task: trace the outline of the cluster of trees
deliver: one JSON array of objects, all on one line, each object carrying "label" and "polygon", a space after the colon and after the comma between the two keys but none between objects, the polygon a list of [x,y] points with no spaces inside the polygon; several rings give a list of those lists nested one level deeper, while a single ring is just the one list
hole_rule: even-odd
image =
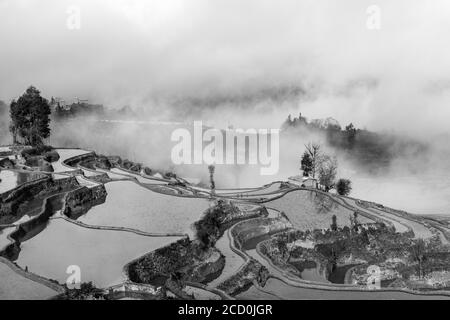
[{"label": "cluster of trees", "polygon": [[44,144],[44,140],[50,136],[50,118],[51,110],[48,101],[40,95],[40,91],[31,85],[22,96],[17,100],[12,100],[10,107],[10,115],[11,119],[10,130],[13,136],[13,142],[16,143],[21,139],[23,143],[34,146],[41,146]]},{"label": "cluster of trees", "polygon": [[281,127],[286,130],[295,130],[302,134],[305,132],[320,135],[326,139],[326,143],[337,150],[346,154],[359,166],[367,171],[376,173],[388,167],[393,159],[400,156],[416,157],[418,159],[425,157],[429,146],[416,140],[390,134],[372,132],[365,129],[357,128],[352,122],[342,128],[335,119],[309,120],[300,114],[298,118],[289,116]]},{"label": "cluster of trees", "polygon": [[64,293],[59,295],[54,298],[56,300],[105,300],[105,296],[102,289],[97,288],[91,281],[86,283],[81,283],[80,288],[78,289],[69,289],[66,285]]},{"label": "cluster of trees", "polygon": [[341,126],[334,118],[320,119],[315,119],[310,121],[300,113],[299,118],[292,118],[290,114],[287,119],[283,124],[282,127],[286,129],[290,127],[299,128],[304,128],[314,132],[323,132],[331,145],[340,147],[344,149],[352,149],[355,145],[357,136],[364,133],[367,130],[362,130],[357,128],[351,123],[346,126],[343,130]]},{"label": "cluster of trees", "polygon": [[102,115],[106,112],[105,111],[103,105],[97,104],[91,104],[87,102],[83,101],[79,101],[75,103],[68,105],[62,105],[61,102],[52,97],[50,101],[50,105],[54,111],[53,115],[54,115],[55,120],[79,116]]},{"label": "cluster of trees", "polygon": [[[358,227],[359,229],[360,224],[358,220],[358,214],[356,211],[349,217],[350,221],[350,229],[348,230],[358,232]],[[338,216],[334,215],[332,217],[332,222],[330,226],[330,230],[333,231],[338,231],[337,217]]]},{"label": "cluster of trees", "polygon": [[216,205],[208,209],[206,213],[201,220],[197,221],[194,225],[196,232],[197,238],[200,242],[201,248],[206,250],[214,245],[216,241],[221,235],[221,226],[224,215],[225,216],[228,209],[226,204],[222,200],[218,200]]},{"label": "cluster of trees", "polygon": [[310,143],[305,146],[305,150],[301,158],[301,168],[304,176],[311,177],[318,180],[319,184],[322,185],[327,192],[332,189],[335,188],[340,195],[348,195],[351,190],[351,182],[347,179],[340,179],[336,182],[338,163],[336,157],[324,153],[320,144],[316,143]]}]

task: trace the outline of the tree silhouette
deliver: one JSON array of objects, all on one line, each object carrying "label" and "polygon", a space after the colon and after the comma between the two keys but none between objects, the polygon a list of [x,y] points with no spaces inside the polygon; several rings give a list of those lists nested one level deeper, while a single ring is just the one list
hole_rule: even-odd
[{"label": "tree silhouette", "polygon": [[38,146],[43,144],[43,140],[50,136],[50,128],[49,126],[50,120],[49,116],[51,112],[49,103],[45,98],[41,97],[39,90],[32,86],[30,86],[22,96],[16,101],[13,100],[10,106],[11,125],[10,130],[13,136],[14,143],[16,143],[18,136],[22,138],[25,143],[34,146]]},{"label": "tree silhouette", "polygon": [[318,170],[320,166],[322,159],[322,155],[321,148],[320,144],[316,143],[308,143],[305,147],[306,149],[306,153],[308,153],[312,163],[311,166],[311,173],[313,178],[315,178]]},{"label": "tree silhouette", "polygon": [[333,215],[332,218],[331,230],[333,231],[337,231],[337,219],[336,215]]},{"label": "tree silhouette", "polygon": [[313,163],[312,159],[310,155],[307,151],[305,151],[301,159],[301,170],[303,170],[303,176],[308,176],[312,173],[313,169]]},{"label": "tree silhouette", "polygon": [[346,196],[350,193],[352,189],[351,185],[351,181],[348,179],[339,179],[337,183],[336,184],[336,190],[339,195]]},{"label": "tree silhouette", "polygon": [[351,122],[350,124],[345,127],[345,132],[347,139],[347,141],[349,148],[352,148],[354,145],[357,132],[357,130]]},{"label": "tree silhouette", "polygon": [[211,194],[214,195],[215,195],[215,188],[214,175],[215,169],[214,165],[209,165],[208,168],[209,172],[210,182]]}]

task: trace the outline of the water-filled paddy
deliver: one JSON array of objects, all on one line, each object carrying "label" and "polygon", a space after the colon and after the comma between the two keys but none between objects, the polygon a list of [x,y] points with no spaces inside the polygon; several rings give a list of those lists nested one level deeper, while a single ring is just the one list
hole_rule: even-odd
[{"label": "water-filled paddy", "polygon": [[[331,290],[316,289],[299,287],[288,285],[278,279],[270,278],[263,289],[270,294],[274,294],[283,299],[289,300],[308,299],[314,299],[353,300],[375,300],[410,299],[416,300],[418,299],[422,300],[435,299],[450,299],[450,297],[435,295],[418,295],[397,291],[348,291],[341,290],[337,291]],[[241,300],[246,298],[245,293],[240,295]],[[249,293],[254,296],[254,291]]]},{"label": "water-filled paddy", "polygon": [[75,169],[63,165],[63,161],[72,157],[88,153],[90,153],[90,151],[83,150],[79,149],[56,149],[57,153],[59,154],[60,158],[58,161],[54,162],[51,163],[55,172],[61,172],[74,170]]},{"label": "water-filled paddy", "polygon": [[8,238],[8,235],[14,231],[16,227],[7,227],[9,228],[0,229],[0,251],[7,245],[11,242],[10,241]]},{"label": "water-filled paddy", "polygon": [[104,173],[106,173],[110,179],[117,180],[129,179],[131,178],[120,174],[116,174],[110,171],[111,170],[106,170],[97,168],[96,171],[101,174]]},{"label": "water-filled paddy", "polygon": [[196,300],[219,300],[222,298],[221,297],[213,293],[206,290],[195,287],[190,286],[186,286],[184,289],[185,292],[190,295],[193,295]]},{"label": "water-filled paddy", "polygon": [[[346,208],[333,201],[330,197],[313,191],[301,190],[290,192],[278,199],[277,199],[264,204],[268,207],[274,208],[285,213],[295,228],[302,230],[311,229],[316,229],[329,228],[332,222],[332,216],[336,214],[338,226],[342,227],[346,225],[350,225],[350,216],[353,215],[353,211]],[[361,223],[368,223],[373,221],[360,215],[357,220]]]},{"label": "water-filled paddy", "polygon": [[416,238],[428,238],[433,236],[431,235],[433,235],[429,229],[422,224],[400,217],[396,215],[392,214],[386,212],[375,208],[371,208],[370,210],[381,216],[385,218],[390,218],[397,221],[402,224],[408,226],[412,229],[414,233]]},{"label": "water-filled paddy", "polygon": [[191,225],[200,218],[203,213],[209,206],[209,202],[204,199],[170,196],[151,191],[131,181],[115,181],[105,185],[108,195],[104,204],[95,207],[78,219],[82,222],[91,225],[100,225],[132,228],[147,232],[164,233],[187,233],[193,236]]},{"label": "water-filled paddy", "polygon": [[82,176],[76,176],[76,179],[80,186],[84,186],[88,188],[90,188],[94,187],[98,185],[98,183],[91,181]]},{"label": "water-filled paddy", "polygon": [[82,169],[84,176],[89,177],[91,177],[96,176],[102,174],[101,172],[97,172],[93,170],[90,170]]},{"label": "water-filled paddy", "polygon": [[208,284],[214,287],[218,285],[236,273],[238,270],[245,262],[238,254],[231,250],[230,246],[230,242],[227,232],[216,242],[215,246],[225,257],[225,265],[220,276]]},{"label": "water-filled paddy", "polygon": [[317,265],[314,261],[310,261],[302,262],[291,261],[290,264],[296,268],[301,274],[301,278],[305,280],[317,282],[330,282],[320,274],[319,269]]},{"label": "water-filled paddy", "polygon": [[280,190],[281,183],[277,182],[270,184],[263,187],[259,189],[253,191],[245,192],[245,194],[250,195],[262,195],[271,193],[275,192],[279,192],[283,190],[281,188]]},{"label": "water-filled paddy", "polygon": [[[249,291],[244,292],[237,297],[240,299],[266,299],[268,293],[274,295],[281,299],[293,300],[298,299],[320,299],[349,300],[373,300],[377,299],[381,300],[392,299],[450,299],[450,297],[438,295],[418,295],[397,291],[358,291],[330,290],[307,288],[289,285],[275,278],[270,278],[267,282],[264,288],[265,293],[261,294],[257,289],[252,287]],[[281,273],[271,265],[254,250],[249,250],[247,253],[268,268],[269,272],[274,276],[283,277]]]},{"label": "water-filled paddy", "polygon": [[54,279],[61,283],[65,282],[69,275],[65,273],[69,265],[78,265],[81,269],[81,282],[91,281],[99,287],[104,287],[119,283],[123,280],[122,269],[125,264],[142,255],[177,240],[173,237],[147,237],[128,232],[101,230],[84,228],[68,222],[62,219],[52,219],[44,231],[27,241],[22,243],[21,250],[17,263],[23,268],[28,267],[29,271],[36,273],[50,279]]},{"label": "water-filled paddy", "polygon": [[42,174],[34,173],[19,172],[1,169],[0,172],[0,193],[3,193],[12,189],[26,182],[38,179],[44,176]]},{"label": "water-filled paddy", "polygon": [[234,297],[239,300],[281,300],[280,298],[272,294],[262,291],[258,289],[254,286],[251,286],[248,290],[237,295],[237,296]]},{"label": "water-filled paddy", "polygon": [[135,174],[116,168],[112,168],[111,171],[112,172],[120,176],[122,176],[122,178],[127,177],[131,177],[136,178],[139,182],[149,184],[156,184],[167,185],[168,183],[164,181],[160,181],[156,179],[152,179],[144,177],[139,174]]},{"label": "water-filled paddy", "polygon": [[226,191],[217,191],[215,192],[224,196],[235,196],[252,197],[261,195],[265,195],[276,192],[280,192],[281,191],[280,187],[282,183],[276,182],[272,183],[264,186],[260,188],[246,189],[238,189]]},{"label": "water-filled paddy", "polygon": [[337,266],[335,270],[330,274],[328,278],[330,282],[340,284],[344,284],[345,282],[345,277],[348,271],[352,268],[358,265],[356,264],[349,264],[351,265],[347,265]]},{"label": "water-filled paddy", "polygon": [[48,299],[58,294],[59,293],[42,284],[31,280],[24,277],[15,272],[8,266],[0,261],[0,300],[25,300]]}]

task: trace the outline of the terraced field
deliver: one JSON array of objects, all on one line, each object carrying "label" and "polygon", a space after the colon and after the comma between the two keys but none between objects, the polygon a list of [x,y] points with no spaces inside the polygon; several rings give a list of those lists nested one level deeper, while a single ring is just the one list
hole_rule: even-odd
[{"label": "terraced field", "polygon": [[75,170],[75,168],[71,168],[64,165],[63,164],[64,161],[72,157],[88,153],[90,153],[90,151],[78,149],[56,149],[56,150],[60,156],[60,158],[58,161],[54,162],[51,163],[55,172],[59,172],[70,171]]},{"label": "terraced field", "polygon": [[227,232],[216,242],[215,246],[225,257],[225,265],[223,270],[220,276],[211,282],[209,285],[215,287],[230,277],[238,271],[238,269],[246,262],[237,254],[231,250],[230,245],[230,240]]},{"label": "terraced field", "polygon": [[10,243],[9,239],[7,238],[9,234],[15,230],[15,227],[8,227],[10,228],[5,228],[1,230],[0,231],[0,250]]},{"label": "terraced field", "polygon": [[429,238],[433,235],[429,229],[422,224],[408,219],[403,218],[393,214],[391,214],[382,210],[374,208],[370,208],[369,210],[383,217],[389,218],[397,221],[403,225],[409,226],[413,231],[415,235],[415,238]]},{"label": "terraced field", "polygon": [[105,185],[108,194],[104,204],[94,207],[83,216],[78,219],[82,222],[91,225],[99,225],[119,227],[126,227],[148,232],[165,233],[187,233],[193,236],[191,226],[203,213],[209,206],[209,202],[204,199],[171,196],[151,191],[131,181],[118,181],[116,182],[111,182]]},{"label": "terraced field", "polygon": [[1,169],[0,172],[0,193],[3,193],[13,189],[18,186],[26,182],[38,179],[44,176],[38,173],[17,172],[9,170]]},{"label": "terraced field", "polygon": [[15,272],[7,265],[0,261],[0,300],[33,300],[48,299],[58,294],[59,293],[40,283],[33,281],[22,276]]},{"label": "terraced field", "polygon": [[[330,197],[314,191],[304,190],[297,190],[288,193],[281,198],[265,203],[267,207],[276,209],[282,212],[284,212],[295,228],[302,230],[311,230],[316,229],[329,228],[332,222],[332,216],[336,214],[338,226],[342,227],[346,225],[350,226],[350,216],[353,215],[353,211],[346,208],[333,201]],[[369,223],[373,221],[365,217],[359,216],[358,218],[360,223]]]},{"label": "terraced field", "polygon": [[123,177],[130,177],[135,178],[140,182],[146,184],[166,185],[169,183],[165,181],[161,181],[157,179],[153,179],[144,177],[139,174],[135,174],[116,168],[112,168],[111,171],[114,174],[116,174]]},{"label": "terraced field", "polygon": [[[106,183],[107,197],[103,204],[93,207],[76,222],[57,216],[51,219],[41,232],[33,235],[21,244],[21,250],[16,262],[23,269],[63,283],[68,279],[67,266],[74,265],[81,267],[81,282],[92,281],[97,287],[105,287],[123,282],[123,266],[133,259],[177,240],[179,235],[187,234],[194,239],[192,226],[211,204],[206,198],[195,198],[193,190],[202,190],[195,187],[180,188],[167,186],[167,182],[150,179],[116,168],[109,171],[83,170],[88,178],[105,171],[113,178],[123,180]],[[270,200],[290,189],[281,190],[279,181],[256,189],[217,190],[221,197],[241,198],[237,205],[241,210],[247,211],[256,209],[261,198],[265,198],[270,218],[281,217],[281,212],[285,214],[291,223],[283,218],[283,228],[294,227],[301,230],[329,228],[335,214],[338,226],[350,225],[350,218],[354,212],[351,207],[391,221],[401,233],[411,227],[418,237],[431,237],[431,232],[425,225],[377,208],[366,209],[357,206],[356,201],[347,203],[334,201],[332,196],[309,190],[298,190],[292,191],[275,200]],[[416,295],[403,292],[369,292],[337,290],[313,268],[303,270],[302,277],[310,283],[296,281],[285,275],[263,258],[254,248],[257,243],[267,238],[267,234],[255,237],[238,254],[230,248],[229,232],[223,236],[215,245],[225,256],[225,267],[221,275],[209,284],[207,290],[188,285],[185,291],[199,299],[215,299],[220,297],[209,290],[238,272],[249,255],[267,267],[272,276],[263,289],[254,286],[236,297],[240,299],[417,299]],[[0,298],[35,299],[49,298],[57,292],[16,272],[0,261]],[[65,159],[89,152],[84,150],[58,149],[61,159],[54,163],[55,175],[66,177],[59,172],[75,170],[62,164]],[[14,171],[2,170],[0,174],[4,179],[0,185],[0,189],[10,190],[32,176],[19,177]],[[26,214],[14,223],[21,223],[29,219],[41,208],[42,199],[34,199],[26,205]],[[8,227],[0,231],[0,249],[9,243],[7,236],[16,228]],[[98,185],[80,175],[76,177],[80,185],[90,188]],[[251,230],[271,232],[269,227],[262,224]],[[374,221],[360,215],[359,223],[369,223]],[[420,296],[420,299],[437,298],[442,296]],[[320,281],[321,288],[315,288]],[[106,230],[109,226],[116,230]]]},{"label": "terraced field", "polygon": [[119,283],[123,281],[122,269],[125,264],[138,257],[159,247],[169,244],[177,239],[173,237],[147,237],[128,232],[90,229],[78,226],[61,219],[52,219],[45,230],[29,240],[22,243],[19,257],[17,261],[18,265],[42,276],[64,283],[69,275],[65,272],[70,265],[78,265],[81,269],[81,281],[86,282],[91,281],[99,287],[104,287]]},{"label": "terraced field", "polygon": [[[396,291],[359,291],[337,290],[326,290],[292,286],[285,283],[277,279],[270,278],[263,289],[268,294],[274,295],[282,299],[291,300],[307,299],[322,300],[326,299],[339,300],[376,300],[380,299],[384,300],[399,299],[415,300],[420,298],[422,300],[431,300],[442,299],[446,300],[450,299],[448,296],[430,295],[416,295],[404,292]],[[258,297],[253,288],[253,290],[249,292],[249,296]],[[247,297],[246,293],[242,293],[240,296],[241,299],[246,299]],[[262,298],[263,300],[266,296],[265,294]]]},{"label": "terraced field", "polygon": [[221,297],[211,292],[195,287],[190,286],[186,286],[183,291],[190,295],[193,295],[196,300],[219,300],[222,298]]}]

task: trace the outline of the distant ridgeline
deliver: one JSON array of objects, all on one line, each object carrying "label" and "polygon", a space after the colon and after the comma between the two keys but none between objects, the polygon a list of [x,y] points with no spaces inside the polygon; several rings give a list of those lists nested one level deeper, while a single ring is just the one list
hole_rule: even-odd
[{"label": "distant ridgeline", "polygon": [[[282,126],[283,131],[290,134],[300,134],[302,133],[319,134],[325,137],[327,143],[339,152],[343,152],[349,159],[354,161],[365,169],[374,172],[381,170],[389,166],[392,160],[399,157],[407,157],[410,159],[418,160],[426,155],[428,147],[422,143],[412,139],[392,134],[372,132],[364,129],[357,128],[351,123],[343,129],[336,119],[330,118],[309,120],[300,114],[298,118],[292,118],[290,114]],[[408,165],[420,163],[422,161],[411,161]]]},{"label": "distant ridgeline", "polygon": [[96,116],[112,118],[121,118],[125,117],[130,118],[137,116],[129,106],[125,106],[120,109],[116,110],[109,109],[100,104],[93,104],[83,101],[76,102],[69,105],[64,105],[57,101],[52,99],[50,103],[51,108],[53,117],[57,120],[62,119],[70,118],[80,116]]},{"label": "distant ridgeline", "polygon": [[67,105],[61,104],[60,102],[56,101],[52,98],[50,102],[52,113],[55,118],[62,118],[75,116],[90,115],[104,115],[104,109],[103,105],[92,104],[85,102],[78,102]]}]

